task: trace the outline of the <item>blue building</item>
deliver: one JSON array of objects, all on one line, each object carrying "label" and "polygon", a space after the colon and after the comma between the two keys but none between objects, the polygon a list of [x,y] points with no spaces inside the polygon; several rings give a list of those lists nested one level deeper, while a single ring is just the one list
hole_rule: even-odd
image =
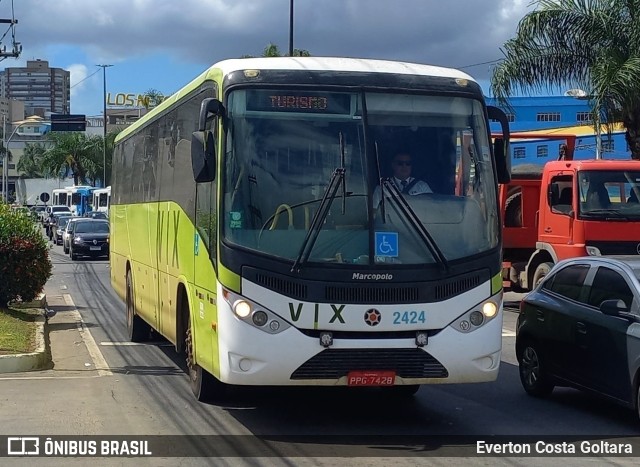
[{"label": "blue building", "polygon": [[[503,108],[507,115],[512,133],[524,133],[532,135],[543,133],[575,134],[577,138],[574,159],[595,159],[597,138],[594,129],[588,100],[567,96],[542,96],[540,97],[514,97],[509,100],[511,108]],[[543,164],[548,161],[557,159],[562,141],[557,139],[520,139],[514,138],[511,143],[512,161],[513,166],[524,164]],[[602,125],[601,138],[602,159],[630,159],[630,153],[624,137],[624,130],[618,125],[610,135]],[[492,123],[491,129],[495,132],[500,132],[498,123]],[[496,105],[495,99],[487,98],[488,105]]]}]

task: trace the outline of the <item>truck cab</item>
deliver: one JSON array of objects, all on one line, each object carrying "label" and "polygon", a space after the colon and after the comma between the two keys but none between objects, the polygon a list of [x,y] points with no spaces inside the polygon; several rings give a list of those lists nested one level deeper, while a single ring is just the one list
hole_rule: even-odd
[{"label": "truck cab", "polygon": [[563,259],[582,256],[617,255],[640,255],[640,162],[631,160],[599,160],[562,160],[549,162],[540,168],[512,174],[511,183],[501,186],[500,199],[503,216],[503,283],[505,287],[517,290],[528,290],[534,287],[548,272],[555,263]]}]

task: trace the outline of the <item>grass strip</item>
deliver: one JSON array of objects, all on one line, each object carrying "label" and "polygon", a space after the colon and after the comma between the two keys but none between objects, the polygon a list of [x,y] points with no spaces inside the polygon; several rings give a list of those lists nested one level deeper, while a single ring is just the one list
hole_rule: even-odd
[{"label": "grass strip", "polygon": [[36,324],[34,320],[38,313],[36,310],[28,309],[0,308],[0,355],[34,352],[35,348],[35,340]]}]

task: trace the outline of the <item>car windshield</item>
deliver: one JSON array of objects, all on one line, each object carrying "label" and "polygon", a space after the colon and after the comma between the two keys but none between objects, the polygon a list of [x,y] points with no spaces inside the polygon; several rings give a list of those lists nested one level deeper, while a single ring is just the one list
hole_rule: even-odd
[{"label": "car windshield", "polygon": [[109,233],[109,224],[106,222],[78,222],[74,230],[74,234],[93,233]]},{"label": "car windshield", "polygon": [[64,229],[68,223],[71,218],[69,217],[60,217],[58,221],[58,225],[60,229]]},{"label": "car windshield", "polygon": [[[308,261],[366,264],[385,263],[400,264],[437,263],[438,251],[449,261],[481,253],[497,246],[499,235],[496,207],[495,182],[482,103],[471,98],[379,93],[255,90],[232,91],[228,103],[229,126],[225,157],[224,238],[230,243],[270,255],[296,261],[304,248],[309,250]],[[380,179],[394,176],[393,162],[399,153],[412,155],[412,176],[422,181],[407,190],[408,195],[391,196],[391,187],[381,187]],[[409,209],[400,207],[404,199]],[[329,193],[329,184],[337,188]],[[309,231],[315,231],[309,242]]]}]

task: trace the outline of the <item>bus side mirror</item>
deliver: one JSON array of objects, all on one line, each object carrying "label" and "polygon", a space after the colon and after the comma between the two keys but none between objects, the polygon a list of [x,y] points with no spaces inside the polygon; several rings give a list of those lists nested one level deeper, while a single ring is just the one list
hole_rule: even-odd
[{"label": "bus side mirror", "polygon": [[216,163],[215,156],[215,139],[212,131],[198,131],[192,133],[191,152],[193,175],[196,183],[212,182],[215,178]]},{"label": "bus side mirror", "polygon": [[192,133],[191,151],[192,165],[194,179],[197,183],[212,182],[215,178],[216,163],[215,154],[216,142],[212,131],[206,130],[207,122],[211,116],[217,116],[222,114],[223,110],[221,102],[214,98],[207,98],[202,101],[200,110],[199,119],[198,131]]},{"label": "bus side mirror", "polygon": [[501,127],[502,138],[495,138],[493,145],[493,150],[496,166],[498,183],[505,184],[511,182],[511,161],[509,149],[510,132],[508,120],[505,113],[501,109],[492,106],[488,106],[487,109],[489,119],[494,120],[500,123]]}]

